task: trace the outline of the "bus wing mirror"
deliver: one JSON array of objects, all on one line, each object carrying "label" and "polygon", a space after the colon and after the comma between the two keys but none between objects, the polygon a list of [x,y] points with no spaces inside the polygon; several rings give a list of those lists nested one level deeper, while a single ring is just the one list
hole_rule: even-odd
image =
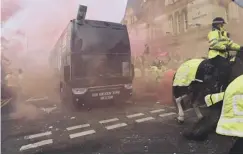
[{"label": "bus wing mirror", "polygon": [[133,79],[135,75],[134,66],[135,65],[131,64],[131,68],[132,78]]},{"label": "bus wing mirror", "polygon": [[70,66],[64,66],[64,79],[66,82],[70,80]]}]

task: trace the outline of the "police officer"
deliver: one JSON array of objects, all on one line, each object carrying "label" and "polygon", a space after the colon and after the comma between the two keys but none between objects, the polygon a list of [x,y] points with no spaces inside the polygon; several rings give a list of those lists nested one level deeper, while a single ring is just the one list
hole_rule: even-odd
[{"label": "police officer", "polygon": [[224,19],[220,17],[215,17],[217,18],[213,19],[212,26],[212,31],[210,31],[208,35],[209,47],[208,58],[212,61],[210,61],[213,66],[215,67],[214,74],[215,76],[220,77],[226,77],[224,78],[220,78],[221,80],[222,81],[218,81],[222,84],[227,83],[228,78],[227,78],[231,70],[229,62],[227,59],[229,56],[229,52],[230,50],[235,51],[242,51],[243,49],[243,47],[235,43],[230,39],[227,31],[225,31],[224,26],[226,23]]},{"label": "police officer", "polygon": [[223,105],[221,113],[219,120],[217,124],[216,133],[220,134],[225,136],[236,137],[237,139],[235,143],[231,149],[229,153],[233,153],[234,154],[239,153],[243,153],[243,107],[243,79],[243,75],[241,75],[231,82],[224,93],[210,94],[205,97],[205,101],[208,106],[214,105],[214,104],[218,103],[223,100]]}]

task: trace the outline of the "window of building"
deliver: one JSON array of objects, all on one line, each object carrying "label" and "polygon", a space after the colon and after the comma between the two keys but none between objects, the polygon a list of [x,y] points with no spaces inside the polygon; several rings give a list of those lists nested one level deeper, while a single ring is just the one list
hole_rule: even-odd
[{"label": "window of building", "polygon": [[[168,22],[169,26],[168,24],[169,28],[169,32],[172,33],[173,33],[173,16],[171,14],[169,17],[169,24]],[[167,31],[166,33],[168,33]]]},{"label": "window of building", "polygon": [[182,14],[181,12],[182,16],[182,28],[184,29],[182,29],[185,33],[187,31],[188,27],[187,13],[187,11],[186,10],[182,10]]},{"label": "window of building", "polygon": [[181,25],[180,20],[180,16],[179,12],[176,12],[175,15],[175,33],[178,34],[180,33],[180,29]]},{"label": "window of building", "polygon": [[173,0],[165,0],[165,6],[167,6],[175,3],[177,1]]},{"label": "window of building", "polygon": [[176,21],[177,29],[177,33],[180,33],[181,31],[181,24],[182,26],[180,18],[181,17],[179,13],[177,13]]}]

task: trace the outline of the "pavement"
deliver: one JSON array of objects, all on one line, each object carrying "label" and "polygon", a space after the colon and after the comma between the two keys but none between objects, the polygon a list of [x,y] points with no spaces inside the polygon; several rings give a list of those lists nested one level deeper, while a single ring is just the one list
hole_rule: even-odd
[{"label": "pavement", "polygon": [[[211,134],[208,140],[201,142],[188,141],[181,136],[181,132],[190,126],[196,118],[194,113],[190,110],[186,112],[187,121],[183,125],[179,125],[176,121],[176,109],[171,105],[162,105],[153,101],[139,102],[135,104],[129,104],[125,103],[122,105],[104,104],[100,105],[98,104],[90,109],[76,109],[70,108],[69,103],[62,105],[58,100],[54,101],[50,96],[36,96],[30,97],[24,101],[15,105],[8,104],[1,108],[2,113],[1,128],[1,152],[4,153],[91,153],[226,153],[233,143],[229,140],[215,134]],[[18,113],[19,109],[23,113]]]}]

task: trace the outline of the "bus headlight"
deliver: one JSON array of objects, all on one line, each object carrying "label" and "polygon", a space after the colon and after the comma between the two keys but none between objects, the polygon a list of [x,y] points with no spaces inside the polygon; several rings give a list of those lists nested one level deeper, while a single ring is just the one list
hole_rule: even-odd
[{"label": "bus headlight", "polygon": [[132,84],[126,84],[123,86],[127,89],[132,89]]},{"label": "bus headlight", "polygon": [[87,88],[72,88],[72,90],[73,94],[82,95],[86,93],[87,92]]}]

